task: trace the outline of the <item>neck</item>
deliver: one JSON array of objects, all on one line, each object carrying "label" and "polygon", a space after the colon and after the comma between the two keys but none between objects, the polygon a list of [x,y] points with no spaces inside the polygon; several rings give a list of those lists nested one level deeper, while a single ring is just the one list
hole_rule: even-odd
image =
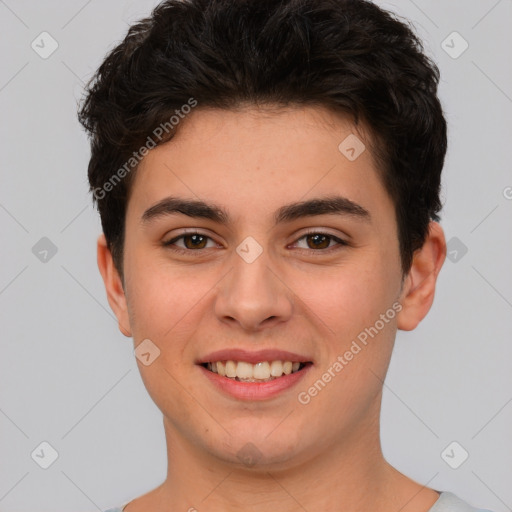
[{"label": "neck", "polygon": [[[348,510],[359,512],[370,510],[382,512],[392,509],[404,512],[427,512],[439,495],[409,479],[390,466],[383,457],[380,444],[378,414],[376,420],[356,428],[345,436],[342,442],[326,445],[322,451],[314,448],[314,456],[299,457],[285,464],[248,467],[234,464],[205,453],[173,427],[168,420],[164,420],[169,463],[167,478],[151,495],[140,510],[150,507],[155,511],[172,510],[220,512],[266,512],[270,510],[289,512],[319,510],[331,511]],[[137,507],[128,508],[125,512],[137,512]]]}]

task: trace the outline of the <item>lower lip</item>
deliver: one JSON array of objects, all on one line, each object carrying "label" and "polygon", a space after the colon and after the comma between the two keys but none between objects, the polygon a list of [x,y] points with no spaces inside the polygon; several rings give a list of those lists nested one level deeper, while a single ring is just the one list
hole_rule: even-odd
[{"label": "lower lip", "polygon": [[312,364],[308,364],[302,370],[265,382],[244,382],[221,376],[199,365],[199,367],[207,378],[224,393],[241,400],[264,400],[274,397],[295,385],[303,378],[312,366]]}]

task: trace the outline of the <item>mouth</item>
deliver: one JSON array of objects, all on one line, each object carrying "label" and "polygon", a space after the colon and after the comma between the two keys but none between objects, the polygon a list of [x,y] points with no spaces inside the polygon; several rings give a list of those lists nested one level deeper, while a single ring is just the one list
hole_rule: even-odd
[{"label": "mouth", "polygon": [[238,400],[251,401],[256,401],[273,399],[298,385],[306,376],[314,365],[314,361],[310,357],[288,351],[273,349],[265,349],[257,351],[233,348],[216,351],[196,360],[196,364],[211,385],[223,394]]},{"label": "mouth", "polygon": [[254,364],[246,361],[223,360],[202,363],[201,366],[211,372],[225,378],[240,382],[251,383],[261,383],[270,382],[288,375],[295,374],[304,370],[307,366],[313,364],[310,362],[274,360],[268,361],[261,361]]}]

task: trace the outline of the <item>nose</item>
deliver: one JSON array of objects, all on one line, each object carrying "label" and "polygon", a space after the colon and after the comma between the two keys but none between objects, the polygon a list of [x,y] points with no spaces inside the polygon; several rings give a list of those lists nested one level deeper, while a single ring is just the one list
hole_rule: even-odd
[{"label": "nose", "polygon": [[293,311],[293,293],[279,274],[279,270],[275,267],[265,251],[256,260],[249,262],[240,257],[237,253],[233,254],[233,268],[219,284],[218,292],[215,303],[215,313],[221,321],[232,325],[236,324],[245,331],[259,331],[289,320]]}]

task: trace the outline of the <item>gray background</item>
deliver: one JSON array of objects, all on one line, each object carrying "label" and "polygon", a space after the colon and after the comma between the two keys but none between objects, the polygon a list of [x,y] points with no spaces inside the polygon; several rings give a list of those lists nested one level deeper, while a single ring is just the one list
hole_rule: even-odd
[{"label": "gray background", "polygon": [[[101,62],[107,50],[124,36],[128,24],[148,14],[157,1],[99,0],[48,1],[0,0],[0,32],[2,36],[2,64],[0,73],[1,155],[0,221],[2,232],[2,263],[0,267],[0,304],[2,333],[0,367],[0,511],[94,511],[122,503],[157,486],[165,478],[166,460],[161,415],[144,390],[132,352],[132,341],[121,336],[109,307],[95,261],[95,242],[101,228],[87,192],[86,173],[89,145],[76,120],[76,105],[85,82]],[[449,490],[476,505],[503,512],[512,508],[512,373],[510,369],[512,358],[512,237],[512,177],[510,160],[512,97],[512,2],[508,0],[397,1],[379,3],[411,20],[442,71],[440,93],[450,126],[448,155],[444,173],[444,212],[442,222],[454,261],[447,260],[441,273],[434,309],[414,332],[399,334],[384,392],[382,431],[384,454],[394,466],[418,481],[439,490]],[[43,440],[51,444],[60,456],[48,469],[42,469],[30,456]],[[60,45],[48,59],[41,58],[30,45],[46,30]],[[455,470],[440,455],[453,440],[459,443],[446,459],[453,465],[461,460],[462,446],[470,457]],[[463,41],[448,35],[457,30],[470,47],[456,59],[447,54],[442,44],[453,54],[461,52]],[[48,251],[46,236],[58,251]]]}]

